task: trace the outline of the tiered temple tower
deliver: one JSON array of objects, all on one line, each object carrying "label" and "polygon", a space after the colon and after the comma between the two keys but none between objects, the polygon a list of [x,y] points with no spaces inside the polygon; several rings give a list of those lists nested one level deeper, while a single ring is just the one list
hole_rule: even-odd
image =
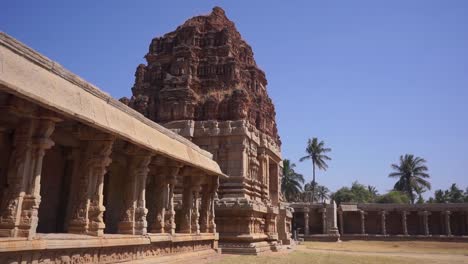
[{"label": "tiered temple tower", "polygon": [[121,101],[134,108],[147,117],[177,132],[211,153],[229,179],[222,181],[218,194],[219,200],[216,205],[216,219],[217,229],[220,234],[220,246],[224,248],[224,252],[245,252],[257,253],[263,250],[275,249],[278,239],[278,232],[283,233],[288,232],[290,221],[288,217],[280,219],[278,216],[281,211],[288,212],[280,209],[281,143],[276,126],[274,106],[266,91],[267,82],[265,74],[256,64],[251,47],[242,39],[233,22],[228,19],[221,8],[215,7],[209,15],[196,16],[188,20],[174,31],[152,40],[146,55],[147,65],[142,64],[137,67],[132,99],[122,98]]}]

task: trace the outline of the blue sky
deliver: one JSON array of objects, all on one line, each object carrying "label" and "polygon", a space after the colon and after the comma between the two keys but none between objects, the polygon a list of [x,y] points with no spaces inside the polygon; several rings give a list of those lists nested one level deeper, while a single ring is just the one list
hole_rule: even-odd
[{"label": "blue sky", "polygon": [[433,189],[446,188],[455,181],[465,189],[468,184],[468,1],[459,0],[443,1],[418,0],[366,1],[239,1],[39,1],[16,0],[3,2],[0,20],[0,29],[44,54],[117,98],[130,95],[136,66],[143,61],[151,39],[173,30],[187,19],[195,15],[209,13],[214,5],[221,6],[253,49],[257,63],[266,73],[269,84],[267,88],[276,106],[278,127],[283,142],[282,155],[297,164],[297,170],[311,180],[311,164],[297,161],[304,153],[307,138],[315,136],[325,141],[332,149],[329,171],[318,173],[317,181],[333,190],[355,181],[376,186],[382,193],[392,188],[393,180],[387,178],[391,163],[396,162],[400,154],[411,153],[427,159],[432,179]]}]

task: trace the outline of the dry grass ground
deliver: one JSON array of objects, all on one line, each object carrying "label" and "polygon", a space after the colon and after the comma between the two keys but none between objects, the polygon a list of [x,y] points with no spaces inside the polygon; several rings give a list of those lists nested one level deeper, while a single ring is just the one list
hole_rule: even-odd
[{"label": "dry grass ground", "polygon": [[304,245],[299,246],[292,252],[287,252],[273,253],[260,256],[224,256],[204,262],[214,264],[295,264],[336,264],[340,263],[353,264],[388,264],[392,263],[405,264],[455,264],[468,263],[468,243],[432,242],[409,242],[411,241],[397,242],[361,241],[351,241],[347,242],[336,243],[316,242],[305,242]]}]

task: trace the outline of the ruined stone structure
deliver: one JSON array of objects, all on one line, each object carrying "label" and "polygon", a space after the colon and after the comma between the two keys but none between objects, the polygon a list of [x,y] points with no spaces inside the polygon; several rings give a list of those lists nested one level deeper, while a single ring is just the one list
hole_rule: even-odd
[{"label": "ruined stone structure", "polygon": [[214,209],[219,177],[225,177],[211,155],[186,139],[156,124],[50,60],[5,34],[0,32],[0,263],[146,263],[167,262],[181,256],[196,256],[215,253],[218,241]]},{"label": "ruined stone structure", "polygon": [[327,204],[325,203],[314,203],[301,202],[289,204],[294,209],[293,218],[293,229],[301,235],[305,239],[310,239],[318,241],[338,241],[340,236],[338,229],[337,214],[337,207],[335,202]]},{"label": "ruined stone structure", "polygon": [[463,239],[468,240],[468,204],[419,204],[413,205],[391,204],[341,204],[338,210],[338,219],[339,227],[342,239],[361,238],[377,238],[381,237],[390,238],[423,239],[437,239],[441,240],[446,239]]},{"label": "ruined stone structure", "polygon": [[[216,221],[220,237],[220,245],[224,252],[258,253],[263,250],[275,249],[278,241],[278,216],[280,212],[280,176],[281,168],[280,141],[276,127],[274,106],[266,91],[267,81],[264,72],[258,68],[254,59],[252,48],[242,39],[233,22],[228,19],[221,8],[215,7],[210,14],[191,18],[174,31],[152,40],[146,57],[147,64],[138,65],[135,75],[135,83],[132,89],[133,97],[120,99],[147,117],[180,134],[211,153],[229,179],[222,180],[218,194],[220,199],[216,204]],[[290,223],[290,212],[284,209],[285,217],[281,222],[286,226]],[[288,240],[287,231],[281,231],[282,240]]]},{"label": "ruined stone structure", "polygon": [[337,240],[337,224],[339,228],[339,236],[341,240],[358,239],[408,239],[417,240],[421,239],[430,240],[468,240],[468,204],[418,204],[414,205],[406,204],[359,204],[343,203],[338,208],[333,204],[294,203],[289,206],[294,207],[293,227],[307,240]]}]

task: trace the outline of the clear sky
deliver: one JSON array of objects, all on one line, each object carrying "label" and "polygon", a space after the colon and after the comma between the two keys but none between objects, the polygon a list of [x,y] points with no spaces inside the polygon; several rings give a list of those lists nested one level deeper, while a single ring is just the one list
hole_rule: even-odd
[{"label": "clear sky", "polygon": [[333,149],[328,172],[318,172],[318,182],[334,190],[355,181],[376,186],[381,193],[393,188],[393,179],[387,179],[391,163],[396,162],[400,154],[411,153],[427,159],[434,188],[446,188],[455,181],[464,189],[468,183],[468,0],[437,1],[424,0],[360,1],[339,0],[329,1],[140,1],[32,1],[14,0],[1,3],[0,29],[39,51],[117,98],[130,95],[136,66],[143,61],[151,39],[173,30],[191,16],[210,13],[213,6],[221,6],[253,49],[257,63],[266,73],[269,84],[267,88],[276,106],[278,127],[283,142],[282,155],[296,163],[298,171],[311,181],[311,164],[297,161],[304,153],[307,138],[316,136]]}]

